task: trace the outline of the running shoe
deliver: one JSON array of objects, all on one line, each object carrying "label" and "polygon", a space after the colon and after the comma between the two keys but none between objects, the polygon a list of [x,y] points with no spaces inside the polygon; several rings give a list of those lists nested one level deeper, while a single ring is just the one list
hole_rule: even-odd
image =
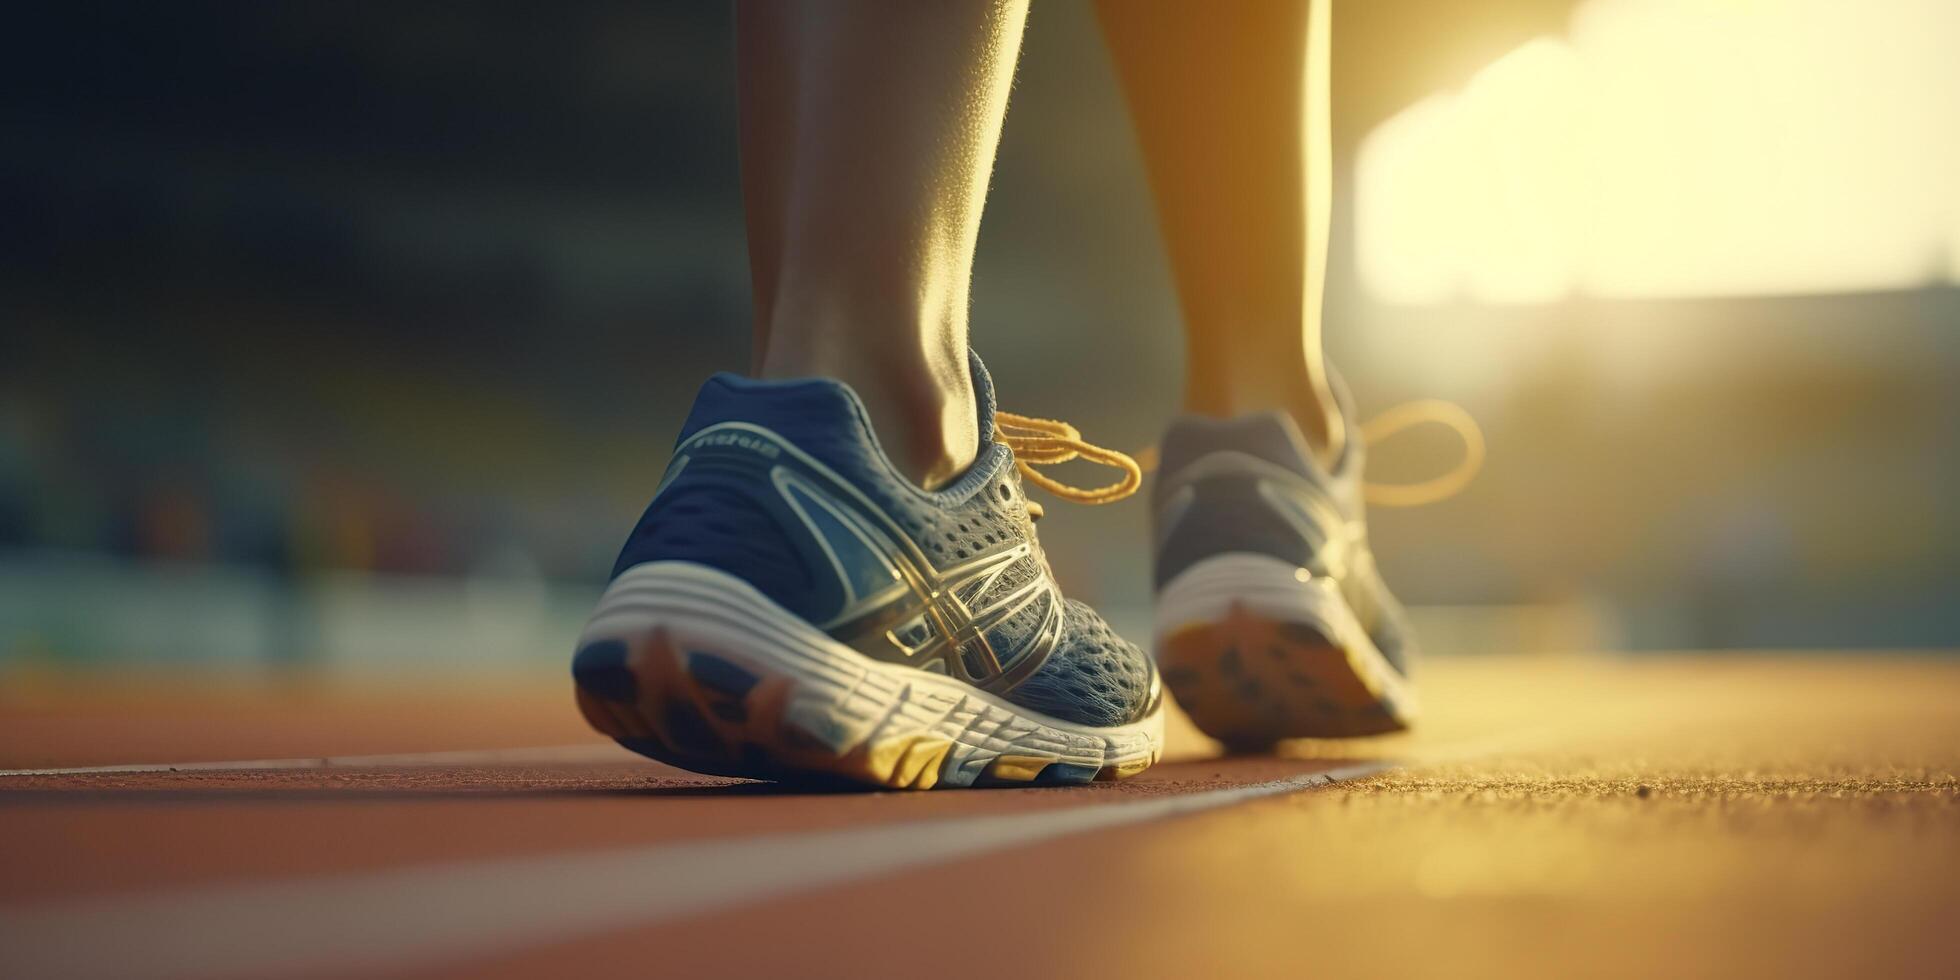
[{"label": "running shoe", "polygon": [[590,724],[635,752],[696,772],[765,779],[819,778],[896,788],[1079,783],[1132,776],[1159,758],[1162,740],[1161,684],[1149,656],[1113,633],[1090,607],[1062,597],[1036,536],[1016,444],[1035,462],[1066,460],[1080,441],[1066,426],[997,412],[990,377],[976,355],[970,361],[984,442],[973,465],[950,486],[926,492],[898,473],[881,448],[860,399],[848,386],[828,379],[758,381],[721,373],[702,387],[651,503],[627,540],[602,598],[579,640],[573,663],[577,702]]},{"label": "running shoe", "polygon": [[1283,738],[1374,734],[1404,729],[1419,710],[1408,672],[1417,650],[1402,610],[1383,582],[1369,547],[1363,505],[1364,446],[1344,384],[1334,385],[1346,434],[1343,453],[1331,467],[1322,466],[1288,413],[1269,412],[1222,420],[1186,416],[1173,421],[1163,441],[1152,506],[1155,529],[1156,647],[1165,682],[1198,728],[1236,749],[1254,751]]}]

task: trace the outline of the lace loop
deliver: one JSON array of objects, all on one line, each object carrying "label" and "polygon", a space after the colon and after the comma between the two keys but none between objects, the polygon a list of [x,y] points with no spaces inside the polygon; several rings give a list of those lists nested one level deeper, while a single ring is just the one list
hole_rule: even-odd
[{"label": "lace loop", "polygon": [[[1486,457],[1486,445],[1480,428],[1468,411],[1454,403],[1438,399],[1427,399],[1400,404],[1360,426],[1361,437],[1372,446],[1415,426],[1426,423],[1442,424],[1454,430],[1464,442],[1464,455],[1455,468],[1439,477],[1408,484],[1363,483],[1363,497],[1368,504],[1388,508],[1415,507],[1439,502],[1460,493],[1480,471]],[[1138,453],[1137,460],[1145,471],[1156,470],[1159,460],[1157,448],[1151,445]]]},{"label": "lace loop", "polygon": [[[1137,457],[1086,442],[1075,427],[1065,422],[996,411],[994,437],[1013,451],[1017,468],[1025,480],[1065,500],[1086,504],[1103,504],[1123,499],[1138,491],[1145,470],[1157,467],[1156,447],[1146,447]],[[1392,508],[1421,506],[1445,500],[1461,492],[1480,471],[1487,455],[1484,437],[1474,418],[1458,404],[1438,399],[1424,399],[1401,404],[1359,426],[1362,439],[1375,445],[1418,425],[1430,423],[1445,425],[1455,431],[1465,444],[1463,457],[1452,470],[1438,477],[1407,484],[1363,483],[1364,498],[1369,505]],[[1124,474],[1118,482],[1093,489],[1067,485],[1035,469],[1079,459],[1116,469]],[[1040,505],[1030,501],[1027,508],[1036,519],[1043,515]]]},{"label": "lace loop", "polygon": [[[1142,471],[1136,461],[1127,454],[1085,442],[1076,428],[1064,422],[996,410],[994,437],[1014,452],[1016,467],[1024,479],[1062,499],[1084,504],[1103,504],[1120,500],[1133,494],[1141,485]],[[1059,464],[1078,459],[1119,470],[1124,475],[1115,483],[1095,488],[1081,488],[1062,483],[1034,468]],[[1042,516],[1039,506],[1030,502],[1029,508],[1034,517]]]},{"label": "lace loop", "polygon": [[1464,442],[1464,455],[1455,468],[1439,477],[1408,484],[1363,483],[1363,493],[1367,504],[1384,507],[1414,507],[1443,501],[1461,492],[1480,471],[1486,456],[1486,445],[1480,428],[1468,411],[1454,403],[1439,399],[1424,399],[1398,405],[1361,425],[1361,437],[1372,446],[1421,423],[1441,424],[1453,429]]}]

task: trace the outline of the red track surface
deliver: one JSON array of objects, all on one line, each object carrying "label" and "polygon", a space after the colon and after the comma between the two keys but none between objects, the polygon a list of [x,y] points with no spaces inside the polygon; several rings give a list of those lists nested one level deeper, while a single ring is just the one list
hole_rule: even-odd
[{"label": "red track surface", "polygon": [[[188,887],[322,879],[321,875],[692,843],[1127,803],[1326,770],[1353,758],[1397,757],[1416,765],[1355,783],[961,857],[669,920],[417,965],[409,971],[523,976],[631,970],[645,975],[1125,975],[1368,973],[1505,974],[1528,962],[1560,974],[1937,974],[1952,962],[1960,864],[1960,663],[1562,664],[1513,662],[1438,664],[1427,690],[1433,709],[1425,737],[1292,746],[1292,757],[1218,760],[1188,728],[1175,731],[1172,760],[1131,783],[1097,787],[916,794],[800,793],[683,773],[627,756],[566,762],[0,777],[0,916],[66,899],[172,893]],[[431,697],[411,688],[202,689],[14,687],[0,706],[0,766],[23,768],[593,744],[559,688],[488,684]]]}]

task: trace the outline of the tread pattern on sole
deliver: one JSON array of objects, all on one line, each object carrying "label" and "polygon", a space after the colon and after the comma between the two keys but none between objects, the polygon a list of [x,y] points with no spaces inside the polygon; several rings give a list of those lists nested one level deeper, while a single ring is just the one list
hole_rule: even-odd
[{"label": "tread pattern on sole", "polygon": [[1369,684],[1366,673],[1353,662],[1354,653],[1311,625],[1259,615],[1235,603],[1223,618],[1175,627],[1159,639],[1159,656],[1163,677],[1181,706],[1201,730],[1234,748],[1257,749],[1284,738],[1360,736],[1405,730],[1414,718],[1414,706],[1400,702],[1394,692]]},{"label": "tread pattern on sole", "polygon": [[1340,737],[1388,733],[1408,728],[1420,711],[1414,687],[1380,652],[1333,582],[1275,557],[1248,553],[1223,553],[1195,564],[1167,582],[1158,595],[1157,653],[1164,681],[1197,727],[1237,750],[1264,748],[1283,738]]}]

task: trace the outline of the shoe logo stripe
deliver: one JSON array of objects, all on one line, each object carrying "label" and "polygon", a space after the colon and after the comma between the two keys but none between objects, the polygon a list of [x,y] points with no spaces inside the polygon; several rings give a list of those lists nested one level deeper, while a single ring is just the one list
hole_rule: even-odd
[{"label": "shoe logo stripe", "polygon": [[[1037,668],[1060,639],[1060,601],[1048,576],[1034,568],[1028,581],[1008,590],[999,585],[1019,562],[1038,563],[1029,542],[1015,542],[937,570],[920,547],[855,486],[769,429],[748,423],[724,422],[702,429],[678,448],[683,453],[696,447],[752,452],[772,461],[771,479],[786,503],[824,551],[847,596],[843,610],[822,628],[865,654],[949,673],[982,687],[1004,687]],[[1005,659],[992,645],[985,632],[1046,596],[1050,602],[1031,640]]]}]

